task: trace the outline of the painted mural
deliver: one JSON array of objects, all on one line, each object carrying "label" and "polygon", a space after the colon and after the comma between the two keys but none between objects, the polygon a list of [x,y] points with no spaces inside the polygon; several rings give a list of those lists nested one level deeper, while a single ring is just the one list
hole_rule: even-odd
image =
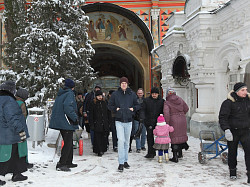
[{"label": "painted mural", "polygon": [[94,12],[92,13],[88,13],[89,19],[88,31],[89,37],[92,41],[92,44],[103,42],[107,43],[111,43],[119,46],[126,49],[135,55],[139,60],[146,60],[142,58],[148,58],[148,49],[145,37],[137,25],[127,18],[120,15],[114,13],[100,12]]}]

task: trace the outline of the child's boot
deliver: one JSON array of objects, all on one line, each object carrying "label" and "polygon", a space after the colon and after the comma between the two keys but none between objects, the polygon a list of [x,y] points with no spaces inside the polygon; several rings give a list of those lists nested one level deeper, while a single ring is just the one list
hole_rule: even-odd
[{"label": "child's boot", "polygon": [[236,168],[232,169],[228,169],[230,170],[230,179],[232,180],[236,180],[237,179]]},{"label": "child's boot", "polygon": [[165,153],[165,159],[167,163],[169,160],[169,154],[167,153]]},{"label": "child's boot", "polygon": [[162,163],[163,159],[163,156],[159,156],[158,158],[158,162],[161,163]]}]

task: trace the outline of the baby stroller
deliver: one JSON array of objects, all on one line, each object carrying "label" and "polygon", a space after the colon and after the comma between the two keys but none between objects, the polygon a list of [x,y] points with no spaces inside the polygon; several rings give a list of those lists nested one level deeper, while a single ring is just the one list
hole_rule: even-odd
[{"label": "baby stroller", "polygon": [[[75,142],[75,145],[74,146],[79,149],[79,155],[82,156],[83,154],[83,138],[82,140],[81,135],[83,131],[83,129],[78,129],[74,131],[73,134],[73,142]],[[62,139],[61,145],[61,149],[62,149],[64,145],[64,141]]]},{"label": "baby stroller", "polygon": [[[198,157],[199,163],[204,164],[209,160],[213,159],[220,155],[223,163],[226,164],[228,163],[228,153],[223,151],[228,149],[227,145],[225,144],[220,143],[219,141],[224,138],[224,135],[218,139],[216,140],[214,131],[210,131],[202,130],[201,132],[200,130],[199,136],[201,143],[200,142],[201,152],[198,153]],[[215,155],[207,159],[206,155],[208,154],[212,154]],[[204,137],[210,140],[204,140]]]}]

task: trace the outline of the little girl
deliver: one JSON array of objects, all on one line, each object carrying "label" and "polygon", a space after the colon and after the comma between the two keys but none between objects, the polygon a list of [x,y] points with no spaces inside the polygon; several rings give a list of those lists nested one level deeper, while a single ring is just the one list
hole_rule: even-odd
[{"label": "little girl", "polygon": [[153,133],[156,137],[155,139],[155,143],[153,146],[154,149],[158,150],[158,154],[159,158],[158,162],[161,163],[162,163],[163,157],[163,153],[164,151],[166,161],[169,161],[168,151],[169,147],[169,142],[170,144],[171,140],[169,136],[169,132],[173,132],[174,130],[175,129],[167,124],[166,123],[163,114],[159,114],[161,115],[157,118],[157,125],[153,131]]}]

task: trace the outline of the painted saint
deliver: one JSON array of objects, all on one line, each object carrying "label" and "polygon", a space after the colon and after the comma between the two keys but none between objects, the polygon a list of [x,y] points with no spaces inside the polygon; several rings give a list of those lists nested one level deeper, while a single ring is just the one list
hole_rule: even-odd
[{"label": "painted saint", "polygon": [[99,33],[103,31],[101,30],[106,28],[105,27],[101,18],[99,18],[96,23],[96,29],[100,30],[99,31]]},{"label": "painted saint", "polygon": [[126,32],[123,26],[121,25],[118,26],[119,32],[118,33],[120,41],[122,41],[127,40],[126,33]]},{"label": "painted saint", "polygon": [[96,31],[94,27],[94,23],[91,19],[88,26],[88,31],[89,37],[93,40],[97,40],[97,35]]},{"label": "painted saint", "polygon": [[111,39],[111,35],[113,31],[113,24],[109,21],[111,20],[107,20],[107,22],[105,26],[105,40],[110,40]]}]

